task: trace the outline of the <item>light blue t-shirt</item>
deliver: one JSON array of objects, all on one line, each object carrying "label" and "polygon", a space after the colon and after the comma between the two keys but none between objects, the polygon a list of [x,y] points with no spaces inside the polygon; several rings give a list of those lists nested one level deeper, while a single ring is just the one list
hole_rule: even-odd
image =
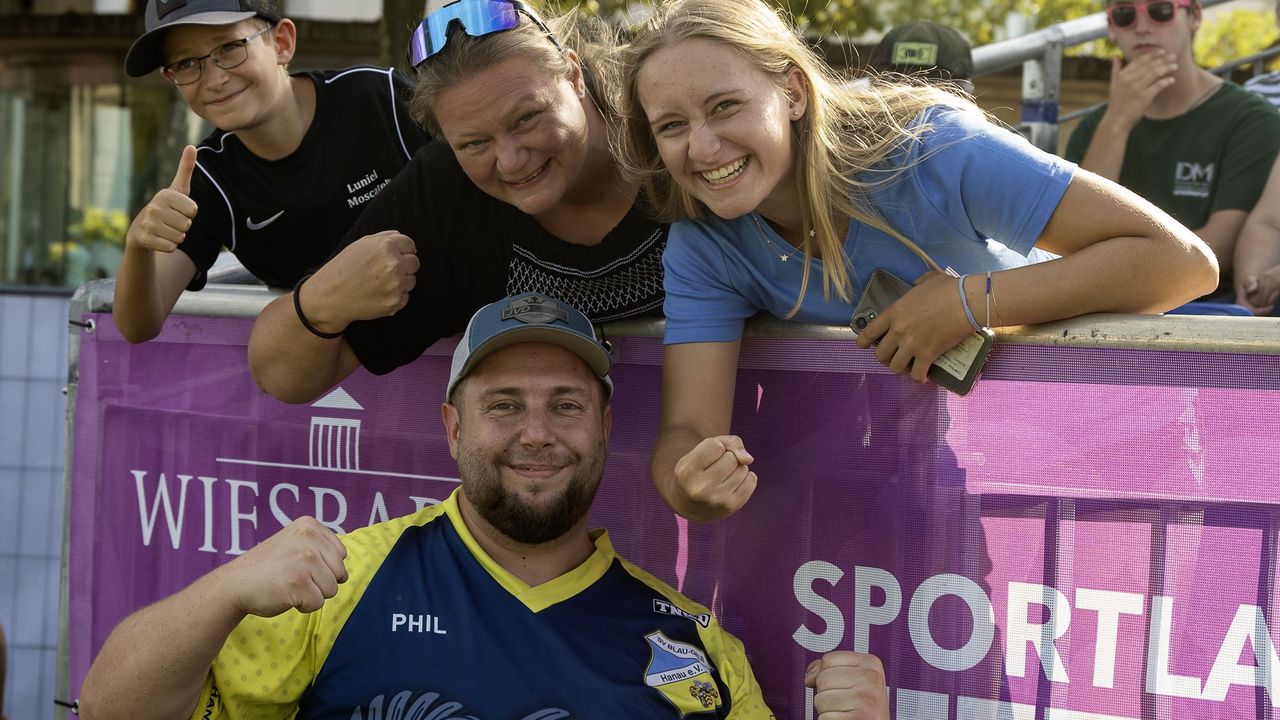
[{"label": "light blue t-shirt", "polygon": [[[889,225],[916,243],[940,265],[964,274],[1016,267],[1052,258],[1051,254],[1033,248],[1071,180],[1076,165],[1036,149],[1020,136],[989,122],[978,112],[939,106],[925,111],[920,119],[933,127],[905,156],[914,165],[894,183],[873,195],[873,202]],[[729,221],[718,218],[674,223],[664,255],[666,344],[740,339],[744,321],[762,309],[781,318],[795,305],[803,270],[803,254],[781,238],[766,222],[756,223],[749,214]],[[852,220],[843,246],[853,265],[853,303],[822,296],[822,260],[812,260],[809,285],[802,305],[791,319],[805,323],[845,325],[873,269],[884,268],[910,283],[929,269],[926,264],[896,238]],[[779,255],[794,253],[785,263]]]}]

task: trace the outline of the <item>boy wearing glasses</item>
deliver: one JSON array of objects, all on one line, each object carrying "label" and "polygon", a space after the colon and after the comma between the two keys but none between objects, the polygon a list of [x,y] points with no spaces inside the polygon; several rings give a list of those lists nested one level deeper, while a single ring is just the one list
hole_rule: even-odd
[{"label": "boy wearing glasses", "polygon": [[1109,102],[1083,118],[1070,137],[1065,157],[1085,168],[1132,189],[1193,230],[1213,248],[1220,266],[1221,284],[1214,300],[1231,301],[1231,265],[1234,245],[1247,215],[1258,199],[1280,146],[1280,114],[1259,97],[1223,80],[1196,65],[1191,44],[1201,21],[1201,8],[1196,0],[1152,0],[1145,2],[1109,2],[1106,7],[1110,36],[1124,56],[1113,60]]},{"label": "boy wearing glasses", "polygon": [[270,286],[288,288],[324,262],[367,203],[429,139],[411,119],[404,102],[413,93],[409,82],[389,68],[364,67],[290,74],[286,67],[296,51],[297,28],[282,15],[275,0],[148,0],[144,33],[131,47],[125,61],[126,73],[137,78],[158,69],[176,88],[191,110],[217,128],[197,146],[185,148],[172,184],[158,192],[133,221],[126,235],[126,250],[117,274],[112,316],[124,337],[134,343],[154,338],[183,289],[198,290],[205,284],[206,273],[223,246],[232,251],[249,271]]}]

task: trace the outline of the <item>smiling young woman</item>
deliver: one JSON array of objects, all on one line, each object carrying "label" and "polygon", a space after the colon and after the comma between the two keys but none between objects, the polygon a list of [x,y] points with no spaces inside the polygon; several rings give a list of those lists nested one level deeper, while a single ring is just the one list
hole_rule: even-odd
[{"label": "smiling young woman", "polygon": [[[779,15],[758,0],[676,0],[660,5],[627,51],[624,86],[627,109],[622,151],[624,162],[673,225],[666,255],[664,406],[651,468],[658,490],[679,513],[697,520],[724,516],[742,507],[756,485],[751,456],[730,426],[738,351],[744,320],[761,310],[803,322],[845,325],[873,270],[885,269],[916,285],[862,330],[858,342],[891,369],[922,383],[932,362],[978,328],[972,311],[998,290],[1000,301],[977,315],[985,326],[1031,324],[1095,311],[1146,312],[1167,310],[1214,287],[1217,268],[1205,244],[1141,198],[1041,151],[988,119],[966,98],[921,84],[876,82],[863,87],[844,86]],[[944,266],[964,275],[958,279],[935,270]]]}]

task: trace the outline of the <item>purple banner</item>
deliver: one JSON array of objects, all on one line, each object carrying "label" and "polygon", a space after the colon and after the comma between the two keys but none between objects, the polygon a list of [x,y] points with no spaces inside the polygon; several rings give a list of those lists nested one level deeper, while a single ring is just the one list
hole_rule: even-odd
[{"label": "purple banner", "polygon": [[[886,662],[894,718],[1072,720],[1123,718],[1269,718],[1280,701],[1280,667],[1272,625],[1280,502],[1280,356],[998,346],[976,389],[965,399],[891,375],[849,341],[759,340],[744,343],[733,425],[757,460],[760,488],[744,510],[726,521],[694,526],[672,515],[653,490],[646,468],[659,414],[660,339],[615,337],[615,422],[606,477],[593,515],[622,554],[711,608],[745,643],[778,718],[811,718],[801,678],[807,661],[834,648],[872,651]],[[453,343],[443,342],[411,365],[379,379],[360,371],[315,404],[286,406],[257,391],[245,364],[249,320],[174,317],[159,340],[133,347],[121,340],[108,315],[94,315],[96,330],[81,336],[72,475],[69,650],[71,688],[78,688],[95,652],[124,615],[179,588],[306,513],[343,532],[409,512],[444,497],[458,485],[438,413]]]}]

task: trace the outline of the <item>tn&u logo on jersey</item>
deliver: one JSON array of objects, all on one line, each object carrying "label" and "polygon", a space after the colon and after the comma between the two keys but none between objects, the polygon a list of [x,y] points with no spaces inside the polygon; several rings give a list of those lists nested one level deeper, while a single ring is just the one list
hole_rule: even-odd
[{"label": "tn&u logo on jersey", "polygon": [[695,622],[705,628],[709,627],[711,618],[710,614],[696,614],[688,612],[680,608],[669,602],[654,598],[653,601],[653,609],[655,613],[677,616],[686,618]]},{"label": "tn&u logo on jersey", "polygon": [[682,717],[690,714],[706,712],[722,706],[722,699],[711,666],[704,651],[690,644],[672,640],[659,630],[645,635],[652,655],[645,672],[645,684],[654,688],[676,707]]}]

